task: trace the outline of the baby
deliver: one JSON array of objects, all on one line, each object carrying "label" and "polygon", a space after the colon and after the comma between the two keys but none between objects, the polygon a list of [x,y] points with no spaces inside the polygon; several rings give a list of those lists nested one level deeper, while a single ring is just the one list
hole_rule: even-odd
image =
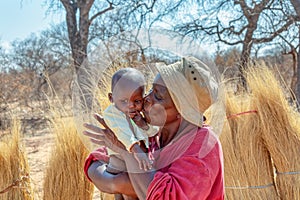
[{"label": "baby", "polygon": [[[138,161],[140,168],[146,170],[151,169],[152,165],[152,161],[150,160],[145,152],[148,144],[148,138],[154,135],[158,132],[158,128],[148,125],[145,121],[141,120],[140,113],[143,108],[143,101],[146,82],[142,73],[136,69],[132,68],[123,68],[114,73],[111,82],[111,93],[107,94],[109,99],[112,104],[110,105],[104,110],[103,115],[105,121],[109,128],[115,133],[118,138],[126,147],[128,151],[133,153],[136,160]],[[125,163],[119,155],[109,150],[110,159],[107,167],[107,171],[113,174],[119,173],[126,170]],[[134,123],[133,119],[138,119],[138,125]]]}]

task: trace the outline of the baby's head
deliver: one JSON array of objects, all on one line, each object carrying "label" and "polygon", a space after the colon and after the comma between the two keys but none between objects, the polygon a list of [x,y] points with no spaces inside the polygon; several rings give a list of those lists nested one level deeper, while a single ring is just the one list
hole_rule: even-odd
[{"label": "baby's head", "polygon": [[132,68],[123,68],[114,73],[112,77],[111,86],[111,93],[108,94],[110,102],[114,103],[117,108],[131,118],[133,118],[136,114],[136,112],[140,112],[143,107],[143,101],[144,93],[146,82],[144,76],[141,72],[136,69]]}]

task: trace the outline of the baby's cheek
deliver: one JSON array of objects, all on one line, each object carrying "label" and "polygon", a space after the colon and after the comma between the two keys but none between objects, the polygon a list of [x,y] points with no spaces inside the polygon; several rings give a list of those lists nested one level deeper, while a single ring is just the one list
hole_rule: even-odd
[{"label": "baby's cheek", "polygon": [[124,104],[116,103],[115,105],[120,111],[124,113],[128,110],[127,106],[122,105]]},{"label": "baby's cheek", "polygon": [[141,103],[137,105],[136,108],[137,111],[142,111],[143,107],[143,103]]}]

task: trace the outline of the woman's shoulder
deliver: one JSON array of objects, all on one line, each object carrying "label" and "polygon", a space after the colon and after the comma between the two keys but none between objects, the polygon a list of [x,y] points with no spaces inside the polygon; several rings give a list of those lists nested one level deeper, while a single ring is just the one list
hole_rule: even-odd
[{"label": "woman's shoulder", "polygon": [[190,154],[191,155],[195,155],[200,157],[201,158],[205,157],[207,155],[212,153],[215,154],[215,153],[219,154],[221,152],[219,152],[221,148],[219,140],[215,133],[213,132],[212,128],[207,125],[202,126],[204,127],[199,127],[193,137],[193,141],[192,141],[190,146],[187,150],[186,153],[186,155]]},{"label": "woman's shoulder", "polygon": [[211,127],[207,125],[203,125],[202,127],[198,127],[196,131],[192,134],[191,134],[193,137],[193,143],[199,143],[201,144],[209,139],[210,141],[214,140],[212,141],[218,141],[218,139],[217,135],[216,135]]}]

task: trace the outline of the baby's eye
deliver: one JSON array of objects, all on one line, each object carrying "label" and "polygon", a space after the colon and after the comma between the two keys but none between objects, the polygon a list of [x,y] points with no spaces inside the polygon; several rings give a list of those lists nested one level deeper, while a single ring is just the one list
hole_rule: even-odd
[{"label": "baby's eye", "polygon": [[128,103],[128,100],[126,99],[122,100],[120,100],[122,104],[123,103]]},{"label": "baby's eye", "polygon": [[134,101],[136,102],[134,103],[139,104],[143,102],[143,100],[141,99],[139,99]]}]

